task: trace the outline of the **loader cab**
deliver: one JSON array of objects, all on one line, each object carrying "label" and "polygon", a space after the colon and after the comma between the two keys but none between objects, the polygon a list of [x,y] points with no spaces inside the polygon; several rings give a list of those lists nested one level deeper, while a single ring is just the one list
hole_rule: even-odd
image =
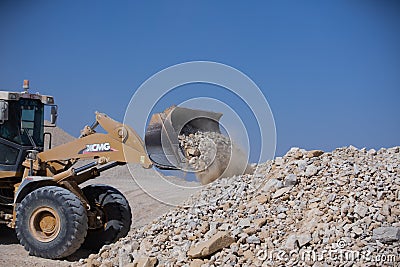
[{"label": "loader cab", "polygon": [[28,92],[28,86],[24,84],[25,92],[14,92],[0,91],[0,178],[21,176],[23,168],[21,163],[25,160],[28,150],[34,150],[40,153],[44,148],[44,139],[45,135],[44,130],[45,123],[44,119],[45,107],[50,105],[51,111],[51,122],[50,126],[54,126],[57,115],[57,107],[55,106],[53,97],[36,94],[32,94]]}]

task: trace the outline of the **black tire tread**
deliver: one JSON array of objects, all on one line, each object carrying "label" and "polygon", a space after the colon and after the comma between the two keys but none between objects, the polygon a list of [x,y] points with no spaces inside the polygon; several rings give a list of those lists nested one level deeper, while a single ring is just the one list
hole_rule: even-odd
[{"label": "black tire tread", "polygon": [[[102,234],[95,231],[88,230],[87,242],[83,243],[83,247],[93,249],[99,249],[102,245],[113,243],[119,239],[126,236],[130,229],[132,222],[132,218],[131,209],[128,202],[121,192],[115,188],[107,185],[101,184],[97,184],[93,185],[89,185],[82,189],[83,192],[88,199],[90,204],[93,205],[94,198],[100,202],[100,205],[105,204],[118,203],[115,208],[118,208],[120,217],[118,229],[114,231],[109,232],[107,237],[100,235]],[[103,203],[106,201],[108,203]]]},{"label": "black tire tread", "polygon": [[[16,228],[17,237],[26,250],[30,252],[31,255],[53,259],[57,259],[66,257],[78,250],[85,239],[87,231],[87,226],[88,218],[87,220],[86,210],[78,197],[66,189],[55,186],[47,186],[35,190],[26,196],[17,207]],[[42,197],[54,199],[61,202],[66,211],[67,219],[72,221],[71,233],[63,243],[63,245],[53,250],[40,250],[31,245],[23,233],[24,231],[22,223],[25,215],[24,213],[25,207],[33,201],[41,198]]]}]

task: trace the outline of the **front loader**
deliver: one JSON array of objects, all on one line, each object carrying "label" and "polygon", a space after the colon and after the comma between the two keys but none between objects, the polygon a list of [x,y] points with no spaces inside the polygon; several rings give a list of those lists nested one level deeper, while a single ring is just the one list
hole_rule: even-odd
[{"label": "front loader", "polygon": [[[57,107],[52,96],[28,93],[29,82],[24,80],[24,92],[0,91],[0,222],[15,229],[20,242],[31,255],[54,259],[69,256],[82,246],[97,249],[105,244],[109,244],[127,235],[132,221],[131,210],[125,197],[116,189],[107,185],[91,185],[81,188],[81,183],[100,176],[101,172],[125,163],[139,163],[145,168],[149,168],[153,165],[163,169],[180,169],[184,163],[183,154],[177,143],[177,135],[184,133],[193,133],[199,130],[219,131],[218,120],[223,114],[172,107],[164,112],[153,115],[146,133],[146,144],[131,127],[113,120],[105,114],[97,113],[95,122],[81,131],[80,137],[71,142],[52,148],[51,143],[52,135],[45,131],[46,127],[54,127],[57,116]],[[47,105],[50,110],[50,123],[43,120]],[[95,130],[100,125],[107,133],[99,133]],[[45,147],[45,139],[49,145]]]}]

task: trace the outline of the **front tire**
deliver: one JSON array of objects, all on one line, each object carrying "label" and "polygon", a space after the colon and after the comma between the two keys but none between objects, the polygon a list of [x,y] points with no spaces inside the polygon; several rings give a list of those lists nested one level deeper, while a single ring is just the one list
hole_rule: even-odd
[{"label": "front tire", "polygon": [[24,198],[18,206],[16,212],[16,231],[17,237],[26,250],[32,255],[52,259],[57,259],[67,257],[76,251],[84,241],[87,231],[87,216],[86,211],[82,203],[76,195],[66,189],[54,186],[46,186],[33,191]]},{"label": "front tire", "polygon": [[92,209],[99,209],[101,216],[102,226],[94,229],[89,229],[86,239],[82,247],[90,249],[98,250],[104,245],[113,243],[119,239],[126,236],[129,232],[132,221],[132,216],[130,207],[128,202],[121,192],[110,186],[98,184],[99,185],[89,185],[83,188],[82,190],[89,202]]}]

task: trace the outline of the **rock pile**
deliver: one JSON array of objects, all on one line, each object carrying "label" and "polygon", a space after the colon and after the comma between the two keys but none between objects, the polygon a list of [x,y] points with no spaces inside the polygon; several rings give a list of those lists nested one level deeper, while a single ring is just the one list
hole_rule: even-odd
[{"label": "rock pile", "polygon": [[89,266],[275,266],[320,266],[329,265],[356,266],[395,265],[399,263],[400,239],[400,154],[399,147],[376,150],[357,149],[351,146],[337,149],[330,153],[293,148],[284,156],[258,165],[254,174],[218,179],[193,196],[181,207],[176,208],[143,228],[134,230],[125,238],[114,244],[105,246],[97,253],[80,262]]},{"label": "rock pile", "polygon": [[216,132],[196,132],[195,134],[183,135],[179,135],[178,139],[187,159],[187,170],[195,172],[197,177],[202,184],[207,184],[215,180],[220,177],[229,177],[246,173],[251,173],[251,168],[248,164],[246,154],[235,145],[228,137]]}]

